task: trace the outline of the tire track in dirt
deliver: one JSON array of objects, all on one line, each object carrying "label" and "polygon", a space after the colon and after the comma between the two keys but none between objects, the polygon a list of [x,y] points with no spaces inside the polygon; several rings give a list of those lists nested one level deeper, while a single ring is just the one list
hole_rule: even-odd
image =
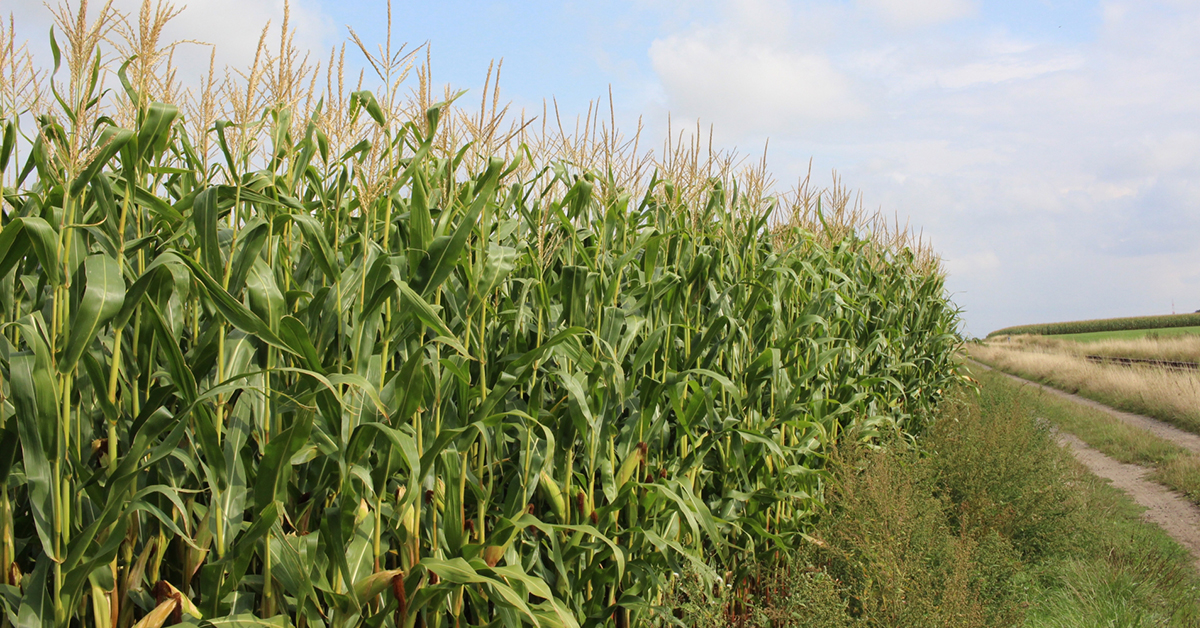
[{"label": "tire track in dirt", "polygon": [[1120,462],[1092,448],[1072,434],[1059,431],[1056,435],[1058,442],[1069,449],[1076,459],[1086,466],[1094,475],[1109,480],[1112,486],[1126,493],[1138,504],[1146,509],[1142,516],[1146,520],[1156,524],[1191,553],[1195,567],[1200,571],[1200,508],[1169,488],[1144,478],[1153,470],[1136,465]]},{"label": "tire track in dirt", "polygon": [[[1056,430],[1055,435],[1059,444],[1069,449],[1073,456],[1096,476],[1106,479],[1116,488],[1124,492],[1139,505],[1146,509],[1142,516],[1146,520],[1156,524],[1191,553],[1195,567],[1200,571],[1200,508],[1176,492],[1146,478],[1153,469],[1118,461],[1089,446],[1074,434]],[[1126,423],[1144,429],[1195,453],[1200,454],[1200,436],[1183,431],[1154,419],[1117,410],[1096,402],[1003,372],[971,359],[973,364],[1008,377],[1023,384],[1034,386],[1072,401],[1109,413]]]}]

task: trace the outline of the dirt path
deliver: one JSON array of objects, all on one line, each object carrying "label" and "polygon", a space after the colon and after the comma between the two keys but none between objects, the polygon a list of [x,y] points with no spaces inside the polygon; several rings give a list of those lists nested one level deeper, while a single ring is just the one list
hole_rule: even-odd
[{"label": "dirt path", "polygon": [[1146,508],[1143,518],[1159,526],[1192,554],[1196,567],[1200,571],[1200,508],[1175,492],[1144,477],[1150,473],[1149,469],[1136,465],[1119,462],[1090,447],[1077,437],[1069,433],[1059,432],[1056,436],[1060,444],[1069,448],[1072,454],[1094,474],[1110,481],[1113,486],[1125,492],[1138,504]]},{"label": "dirt path", "polygon": [[1200,454],[1200,435],[1183,430],[1162,421],[1141,415],[1121,411],[1084,397],[1063,391],[1009,374],[971,359],[971,363],[1000,374],[1022,383],[1039,388],[1044,391],[1109,414],[1127,424],[1144,430],[1173,443],[1196,454]]},{"label": "dirt path", "polygon": [[[1110,481],[1113,486],[1123,491],[1144,508],[1143,518],[1156,524],[1192,554],[1196,568],[1200,571],[1200,508],[1177,493],[1145,478],[1152,470],[1136,465],[1119,462],[1092,448],[1072,434],[1060,431],[1055,434],[1059,444],[1068,448],[1074,456],[1094,474]],[[1068,399],[1112,414],[1121,420],[1154,433],[1192,451],[1200,453],[1200,436],[1182,431],[1151,418],[1118,411],[1093,401],[1007,374],[972,360],[978,366],[1004,375],[1024,384],[1035,386]]]}]

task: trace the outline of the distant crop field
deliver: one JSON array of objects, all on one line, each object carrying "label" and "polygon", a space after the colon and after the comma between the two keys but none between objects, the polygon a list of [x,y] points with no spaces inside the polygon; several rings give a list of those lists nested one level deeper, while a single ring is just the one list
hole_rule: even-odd
[{"label": "distant crop field", "polygon": [[1179,328],[1200,326],[1200,313],[1187,314],[1101,319],[1015,326],[1005,328],[991,332],[988,336],[1029,334],[1034,335],[1054,335],[1125,331]]},{"label": "distant crop field", "polygon": [[1096,332],[1065,334],[1050,334],[1049,337],[1078,342],[1089,343],[1110,340],[1134,340],[1144,338],[1148,336],[1169,337],[1188,335],[1200,335],[1200,326],[1190,326],[1186,327],[1178,327],[1147,329],[1125,330]]}]

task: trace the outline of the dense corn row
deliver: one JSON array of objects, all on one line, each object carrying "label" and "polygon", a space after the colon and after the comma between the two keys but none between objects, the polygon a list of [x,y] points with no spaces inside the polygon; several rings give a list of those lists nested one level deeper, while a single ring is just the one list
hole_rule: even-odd
[{"label": "dense corn row", "polygon": [[[847,430],[864,439],[881,430],[915,431],[955,374],[956,310],[947,300],[936,263],[880,236],[851,229],[815,231],[758,195],[744,193],[737,178],[618,180],[611,169],[586,169],[527,149],[489,155],[439,129],[460,112],[450,105],[399,103],[391,92],[338,94],[306,113],[292,102],[271,102],[250,121],[197,127],[174,105],[156,101],[122,70],[124,114],[106,118],[90,63],[72,63],[58,111],[38,116],[27,157],[12,159],[20,142],[5,140],[0,169],[5,204],[0,241],[3,528],[4,606],[9,622],[152,627],[179,620],[223,625],[381,626],[642,624],[657,621],[663,584],[688,565],[713,579],[734,578],[775,548],[797,545],[822,492],[821,456]],[[2,121],[6,139],[18,136],[21,111],[7,110]],[[87,62],[95,51],[67,51]]]}]

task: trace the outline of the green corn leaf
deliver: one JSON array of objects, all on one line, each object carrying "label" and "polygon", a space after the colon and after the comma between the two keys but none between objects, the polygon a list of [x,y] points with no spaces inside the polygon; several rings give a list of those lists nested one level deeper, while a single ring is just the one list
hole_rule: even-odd
[{"label": "green corn leaf", "polygon": [[16,455],[21,441],[14,422],[7,422],[4,426],[0,428],[0,486],[5,485],[16,460]]},{"label": "green corn leaf", "polygon": [[96,339],[100,328],[121,311],[125,296],[125,285],[118,262],[106,254],[97,254],[88,257],[83,264],[87,283],[79,308],[72,319],[68,341],[58,362],[59,373],[69,373],[73,371],[83,353]]},{"label": "green corn leaf", "polygon": [[217,310],[236,328],[246,333],[257,337],[267,343],[289,353],[294,352],[271,328],[265,321],[257,316],[235,299],[217,283],[205,269],[188,258],[178,258],[192,271],[193,275],[204,286]]},{"label": "green corn leaf", "polygon": [[280,319],[279,332],[281,340],[292,348],[292,352],[301,357],[305,363],[307,369],[325,376],[326,372],[321,363],[320,358],[303,323],[298,319],[292,316],[284,316]]},{"label": "green corn leaf", "polygon": [[56,624],[48,574],[53,559],[43,552],[38,558],[34,569],[26,586],[18,610],[16,628],[54,628]]},{"label": "green corn leaf", "polygon": [[396,286],[403,303],[422,323],[438,332],[439,336],[438,340],[457,350],[462,354],[466,355],[468,351],[457,339],[453,333],[431,305],[406,283],[402,281]]},{"label": "green corn leaf", "polygon": [[214,122],[213,129],[217,137],[218,144],[225,159],[228,170],[228,180],[236,180],[240,179],[240,175],[237,169],[236,163],[231,152],[226,135],[226,129],[234,124],[226,120],[218,120]]},{"label": "green corn leaf", "polygon": [[430,244],[428,256],[422,260],[412,284],[413,288],[418,294],[428,295],[442,284],[460,259],[470,234],[474,230],[476,223],[484,208],[491,201],[503,164],[502,160],[492,158],[486,171],[479,179],[476,185],[475,197],[452,235],[435,238]]},{"label": "green corn leaf", "polygon": [[398,373],[390,380],[381,393],[381,400],[385,406],[396,409],[392,416],[393,426],[407,422],[420,407],[424,400],[426,381],[425,355],[423,351],[419,350],[413,352]]},{"label": "green corn leaf", "polygon": [[303,607],[305,601],[315,599],[316,595],[314,587],[310,577],[312,570],[311,562],[306,563],[305,559],[299,549],[300,544],[304,543],[303,539],[292,534],[283,534],[281,526],[277,525],[272,534],[271,553],[272,559],[276,566],[276,576],[287,592],[297,598],[297,607]]},{"label": "green corn leaf", "polygon": [[[83,537],[72,539],[70,553],[64,570],[63,587],[60,595],[67,600],[77,600],[82,593],[90,575],[99,567],[109,564],[116,555],[121,545],[121,540],[128,528],[128,518],[123,518],[113,527],[107,526],[109,534],[101,543],[94,543],[96,526],[89,526]],[[84,560],[85,550],[90,550]],[[129,513],[132,508],[124,511]]]},{"label": "green corn leaf", "polygon": [[99,142],[101,149],[92,158],[70,185],[70,195],[75,196],[80,195],[112,157],[127,143],[135,137],[132,131],[111,126],[107,126],[100,134]]},{"label": "green corn leaf", "polygon": [[351,97],[351,108],[350,115],[353,120],[360,108],[365,109],[374,121],[382,127],[387,127],[387,122],[385,113],[375,97],[374,93],[368,90],[352,92]]},{"label": "green corn leaf", "polygon": [[195,199],[192,207],[197,239],[204,264],[209,276],[223,276],[225,261],[220,246],[218,234],[218,222],[220,213],[219,204],[220,186],[213,186],[202,191]]},{"label": "green corn leaf", "polygon": [[331,282],[336,282],[340,276],[340,272],[321,225],[316,219],[310,216],[299,214],[289,214],[286,218],[292,221],[299,227],[308,246],[313,253],[319,266]]},{"label": "green corn leaf", "polygon": [[481,275],[477,281],[472,310],[477,311],[482,305],[482,299],[488,295],[514,270],[517,253],[515,248],[492,244],[487,251],[487,255]]},{"label": "green corn leaf", "polygon": [[238,239],[239,248],[233,257],[228,285],[228,292],[232,295],[239,295],[253,266],[259,261],[259,254],[266,243],[270,231],[268,223],[264,219],[256,218],[245,225],[239,232]]},{"label": "green corn leaf", "polygon": [[562,330],[537,348],[524,354],[508,366],[503,373],[497,385],[488,396],[487,400],[476,409],[474,415],[482,420],[488,418],[497,404],[512,388],[526,379],[537,362],[544,358],[551,350],[568,341],[586,333],[586,329],[579,327],[571,327]]},{"label": "green corn leaf", "polygon": [[285,300],[276,283],[274,273],[262,258],[257,258],[252,266],[246,281],[246,286],[249,297],[251,309],[266,326],[273,332],[277,331],[279,321],[285,313]]},{"label": "green corn leaf", "polygon": [[5,172],[16,145],[16,123],[14,119],[2,120],[2,140],[0,140],[0,172]]},{"label": "green corn leaf", "polygon": [[[240,583],[251,561],[256,554],[255,548],[260,540],[275,526],[279,516],[277,503],[271,503],[258,513],[249,527],[239,535],[233,546],[228,553],[224,562],[218,568],[225,573],[225,583],[220,587],[221,595],[215,597],[217,602],[235,589]],[[218,613],[204,612],[207,617]],[[210,603],[210,609],[216,605]]]},{"label": "green corn leaf", "polygon": [[523,616],[536,621],[532,611],[522,596],[502,581],[481,575],[476,570],[471,564],[461,558],[456,558],[445,560],[430,557],[422,559],[420,565],[439,576],[443,580],[457,584],[483,584],[498,595],[497,601],[508,605],[520,612]]},{"label": "green corn leaf", "polygon": [[7,224],[0,233],[0,277],[7,275],[17,263],[23,259],[29,249],[32,248],[41,267],[50,284],[56,286],[62,284],[58,255],[58,235],[48,222],[39,217],[17,217]]},{"label": "green corn leaf", "polygon": [[263,458],[259,465],[254,492],[256,511],[262,511],[274,501],[286,502],[286,486],[291,459],[308,440],[312,424],[312,413],[304,413],[292,426],[273,436],[264,453]]},{"label": "green corn leaf", "polygon": [[171,129],[180,112],[178,106],[158,102],[154,102],[147,107],[137,133],[138,161],[151,162],[165,150],[171,135]]},{"label": "green corn leaf", "polygon": [[53,478],[50,463],[51,455],[47,448],[51,443],[43,441],[42,426],[55,426],[58,420],[54,399],[56,386],[47,359],[38,360],[32,352],[21,352],[10,357],[10,384],[18,431],[21,442],[22,457],[29,494],[29,504],[37,533],[43,549],[53,560],[55,510],[53,500]]},{"label": "green corn leaf", "polygon": [[267,618],[261,618],[249,613],[242,613],[218,618],[208,618],[199,623],[202,628],[287,628],[290,624],[287,617],[283,615]]},{"label": "green corn leaf", "polygon": [[427,183],[421,170],[417,169],[412,178],[412,195],[410,201],[410,209],[409,228],[410,234],[408,258],[410,268],[417,268],[424,257],[428,255],[433,237],[433,220],[429,210],[427,194]]}]

